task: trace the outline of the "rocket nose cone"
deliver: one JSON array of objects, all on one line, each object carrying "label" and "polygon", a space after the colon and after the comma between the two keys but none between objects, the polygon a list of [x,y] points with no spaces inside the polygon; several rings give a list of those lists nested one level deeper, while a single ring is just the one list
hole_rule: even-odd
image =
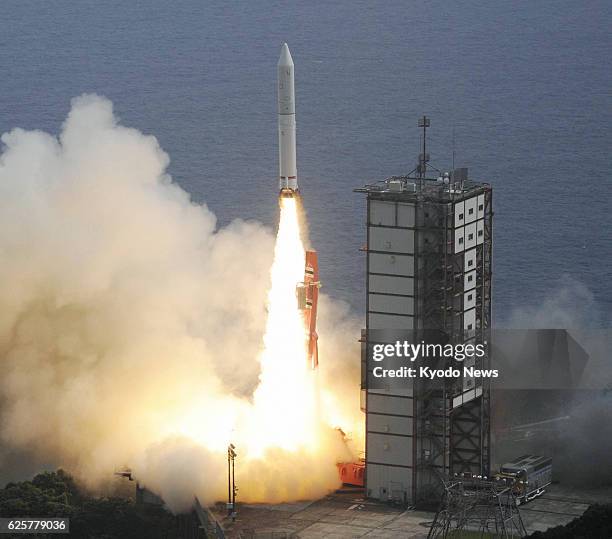
[{"label": "rocket nose cone", "polygon": [[291,54],[288,46],[286,42],[282,45],[280,57],[278,63],[279,66],[294,66]]}]

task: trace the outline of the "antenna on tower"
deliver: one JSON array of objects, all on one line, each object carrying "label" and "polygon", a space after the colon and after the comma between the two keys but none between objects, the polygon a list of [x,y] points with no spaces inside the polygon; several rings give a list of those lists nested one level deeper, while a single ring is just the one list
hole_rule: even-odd
[{"label": "antenna on tower", "polygon": [[422,151],[419,155],[419,160],[417,170],[420,181],[421,187],[422,188],[426,173],[427,165],[429,161],[429,155],[426,151],[426,131],[429,126],[430,128],[430,119],[426,115],[422,115],[424,116],[418,120],[418,127],[421,127],[423,129],[422,142]]}]

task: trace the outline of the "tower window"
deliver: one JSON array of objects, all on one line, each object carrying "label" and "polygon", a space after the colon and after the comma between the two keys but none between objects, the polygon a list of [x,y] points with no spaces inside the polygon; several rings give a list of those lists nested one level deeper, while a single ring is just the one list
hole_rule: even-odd
[{"label": "tower window", "polygon": [[472,324],[468,324],[467,328],[468,330],[472,330],[473,329],[473,325]]},{"label": "tower window", "polygon": [[468,236],[468,240],[472,240],[474,237],[474,235],[473,234],[469,234]]},{"label": "tower window", "polygon": [[474,213],[474,209],[472,208],[470,208],[469,211],[469,215],[472,215]]},{"label": "tower window", "polygon": [[463,239],[461,236],[459,239],[459,244],[463,244]]},{"label": "tower window", "polygon": [[481,237],[483,236],[483,230],[479,230],[478,232],[478,236]]},{"label": "tower window", "polygon": [[471,276],[470,274],[468,277],[468,282],[472,282],[473,278],[472,274]]},{"label": "tower window", "polygon": [[482,205],[481,203],[478,208],[480,210],[478,211],[483,211],[484,207],[483,203]]},{"label": "tower window", "polygon": [[468,267],[471,267],[473,265],[473,261],[471,258],[468,262]]},{"label": "tower window", "polygon": [[459,215],[459,220],[463,220],[464,219],[464,215],[465,214],[461,213]]}]

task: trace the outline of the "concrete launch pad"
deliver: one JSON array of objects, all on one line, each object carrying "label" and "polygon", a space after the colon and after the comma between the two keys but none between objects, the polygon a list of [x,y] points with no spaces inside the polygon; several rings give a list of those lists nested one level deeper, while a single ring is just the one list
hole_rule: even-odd
[{"label": "concrete launch pad", "polygon": [[[434,517],[434,513],[410,510],[365,499],[358,489],[337,492],[317,501],[272,505],[263,504],[239,505],[237,521],[233,522],[226,517],[220,505],[212,510],[223,526],[227,538],[279,539],[290,538],[312,539],[327,538],[389,538],[426,539],[430,525]],[[564,525],[584,513],[588,506],[595,503],[610,503],[612,499],[612,487],[596,488],[577,488],[554,484],[549,487],[544,495],[520,507],[520,512],[528,532],[542,531],[555,526]]]},{"label": "concrete launch pad", "polygon": [[[358,493],[335,493],[315,502],[296,504],[284,504],[279,506],[249,505],[241,507],[238,520],[232,524],[224,522],[227,537],[279,538],[286,537],[315,538],[330,537],[334,538],[355,537],[397,537],[399,530],[404,537],[425,537],[428,530],[418,524],[433,517],[428,513],[407,512],[402,509],[364,500]],[[408,519],[402,517],[409,514]]]},{"label": "concrete launch pad", "polygon": [[250,505],[240,505],[238,509],[238,519],[233,523],[227,518],[221,521],[227,538],[237,538],[278,539],[291,537],[308,539],[323,538],[370,537],[389,538],[393,537],[422,538],[426,537],[428,529],[419,524],[433,519],[433,513],[407,511],[403,508],[390,506],[364,499],[361,490],[337,492],[317,501],[291,504],[269,505],[260,504]]}]

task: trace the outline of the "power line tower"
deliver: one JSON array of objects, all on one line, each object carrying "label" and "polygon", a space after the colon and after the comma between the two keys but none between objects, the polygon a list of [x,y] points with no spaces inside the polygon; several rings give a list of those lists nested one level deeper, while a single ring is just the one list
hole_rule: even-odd
[{"label": "power line tower", "polygon": [[526,533],[513,490],[513,482],[502,479],[489,479],[475,476],[453,478],[444,482],[444,492],[441,504],[430,529],[427,539],[442,539],[461,536],[460,532],[478,532],[482,534],[493,534],[500,538],[514,538],[523,537]]}]

